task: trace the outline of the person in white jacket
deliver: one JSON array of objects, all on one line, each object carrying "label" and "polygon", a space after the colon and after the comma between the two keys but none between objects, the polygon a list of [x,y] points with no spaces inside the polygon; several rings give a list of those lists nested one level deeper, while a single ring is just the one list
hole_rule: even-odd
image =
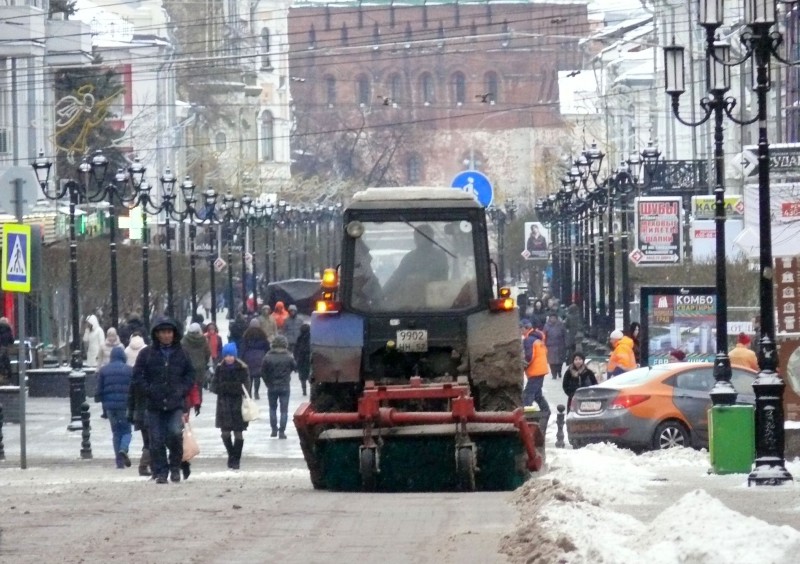
[{"label": "person in white jacket", "polygon": [[142,348],[145,346],[145,342],[142,336],[138,332],[134,332],[130,339],[129,345],[125,348],[126,358],[126,365],[133,367],[137,357]]},{"label": "person in white jacket", "polygon": [[105,334],[96,316],[90,314],[86,319],[86,326],[83,337],[83,341],[86,352],[86,361],[85,365],[89,367],[96,367],[102,359],[102,352],[105,339]]},{"label": "person in white jacket", "polygon": [[116,347],[124,347],[118,335],[117,331],[114,327],[110,327],[106,333],[105,340],[101,349],[100,360],[97,366],[99,368],[108,364],[111,360],[111,351]]}]

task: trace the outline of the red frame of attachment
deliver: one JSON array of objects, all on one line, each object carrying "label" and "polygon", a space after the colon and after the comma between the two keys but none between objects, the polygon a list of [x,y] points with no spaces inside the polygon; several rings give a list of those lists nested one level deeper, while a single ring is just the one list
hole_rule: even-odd
[{"label": "red frame of attachment", "polygon": [[[517,428],[527,455],[527,468],[532,471],[538,471],[543,463],[541,455],[536,451],[534,434],[522,408],[518,408],[511,412],[476,412],[468,386],[464,384],[442,383],[423,384],[420,377],[412,377],[408,385],[375,386],[373,382],[368,382],[358,403],[358,412],[316,412],[308,401],[302,404],[294,414],[294,422],[300,432],[317,425],[361,425],[367,428],[434,424],[499,423],[512,424]],[[409,399],[450,399],[451,411],[431,412],[403,412],[391,407],[382,407],[380,402],[392,400],[406,400]]]}]

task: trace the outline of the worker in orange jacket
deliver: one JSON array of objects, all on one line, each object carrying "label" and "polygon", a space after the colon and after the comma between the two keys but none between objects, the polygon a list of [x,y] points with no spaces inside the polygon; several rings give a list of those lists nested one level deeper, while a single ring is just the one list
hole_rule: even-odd
[{"label": "worker in orange jacket", "polygon": [[624,335],[622,331],[617,329],[612,332],[609,337],[610,344],[612,351],[607,364],[607,377],[610,378],[631,370],[636,368],[635,356],[633,350],[633,340],[629,337]]},{"label": "worker in orange jacket", "polygon": [[527,380],[523,393],[523,402],[525,406],[532,405],[535,401],[542,412],[549,411],[549,405],[544,396],[542,390],[545,376],[549,373],[549,367],[547,359],[547,349],[545,345],[545,337],[540,327],[534,328],[529,320],[523,319],[521,323],[523,334],[523,347],[526,363],[525,373]]},{"label": "worker in orange jacket", "polygon": [[738,337],[736,346],[729,351],[728,355],[732,366],[740,366],[752,369],[758,371],[759,367],[757,357],[755,352],[749,348],[751,341],[750,337],[744,333],[740,333]]}]

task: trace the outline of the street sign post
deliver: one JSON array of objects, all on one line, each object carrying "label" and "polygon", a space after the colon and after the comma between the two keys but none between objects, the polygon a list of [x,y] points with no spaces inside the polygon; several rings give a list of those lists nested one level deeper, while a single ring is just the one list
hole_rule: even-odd
[{"label": "street sign post", "polygon": [[479,203],[485,207],[490,206],[493,200],[493,187],[488,177],[479,171],[471,170],[461,172],[451,181],[451,187],[464,191],[472,195]]},{"label": "street sign post", "polygon": [[31,229],[30,225],[8,224],[3,224],[2,253],[2,291],[30,293],[31,289],[31,279],[30,275],[31,269],[30,253],[31,245]]},{"label": "street sign post", "polygon": [[220,257],[219,257],[214,260],[213,265],[215,271],[219,273],[223,271],[225,268],[227,264],[225,260],[224,260]]}]

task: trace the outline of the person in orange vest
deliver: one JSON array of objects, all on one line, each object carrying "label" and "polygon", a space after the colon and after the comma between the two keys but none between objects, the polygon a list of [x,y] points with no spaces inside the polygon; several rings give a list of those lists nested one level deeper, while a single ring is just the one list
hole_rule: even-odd
[{"label": "person in orange vest", "polygon": [[737,339],[737,343],[734,348],[729,351],[728,355],[732,366],[739,366],[749,368],[758,371],[759,367],[757,357],[755,352],[749,348],[751,341],[750,337],[744,333],[740,333]]},{"label": "person in orange vest", "polygon": [[636,368],[635,356],[633,350],[633,340],[624,334],[621,330],[617,329],[610,334],[609,340],[612,350],[607,366],[607,377],[610,378],[631,370]]},{"label": "person in orange vest", "polygon": [[540,327],[534,328],[529,320],[523,318],[521,325],[523,332],[523,347],[526,364],[525,373],[527,380],[523,393],[523,402],[525,406],[532,405],[535,401],[541,411],[550,411],[549,405],[544,396],[542,390],[545,376],[549,373],[549,367],[547,359],[547,349],[545,345],[545,337]]}]

